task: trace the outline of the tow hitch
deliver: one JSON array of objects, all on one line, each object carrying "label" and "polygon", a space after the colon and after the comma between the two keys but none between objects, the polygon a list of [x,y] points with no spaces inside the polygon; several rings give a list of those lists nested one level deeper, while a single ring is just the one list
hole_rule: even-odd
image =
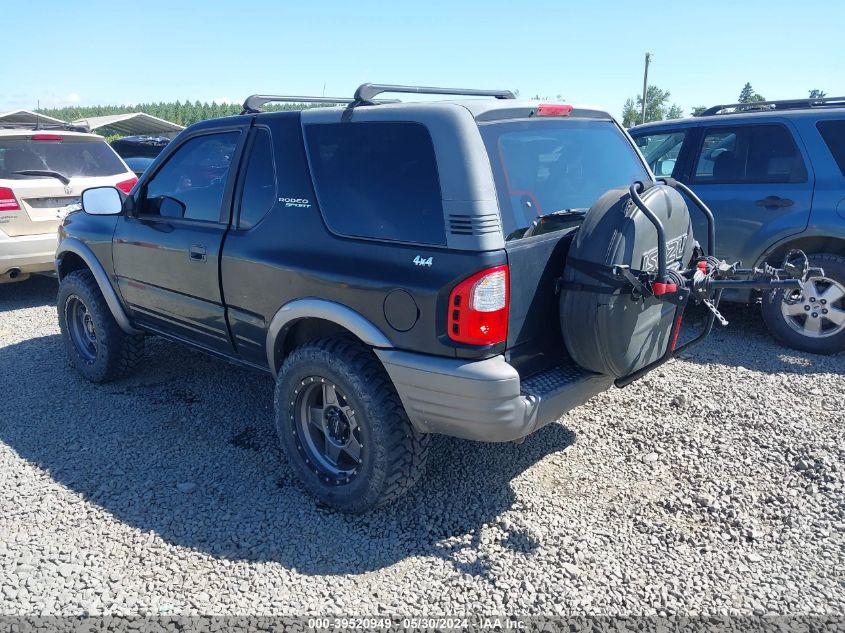
[{"label": "tow hitch", "polygon": [[[667,245],[664,228],[660,220],[648,207],[639,194],[647,187],[641,182],[634,182],[629,189],[631,199],[656,228],[658,247],[656,272],[633,271],[627,266],[614,266],[614,276],[629,287],[633,299],[652,297],[676,306],[670,341],[663,356],[632,373],[615,379],[616,387],[624,387],[685,350],[699,343],[710,334],[715,320],[725,327],[729,323],[718,310],[722,291],[726,289],[769,290],[785,288],[803,291],[803,285],[810,276],[824,276],[824,270],[810,267],[804,251],[793,250],[786,254],[780,269],[766,264],[758,268],[741,268],[739,263],[731,264],[715,257],[715,222],[712,212],[696,194],[684,184],[670,178],[657,180],[684,193],[706,217],[708,229],[706,252],[696,246],[691,267],[685,270],[667,269]],[[708,316],[701,334],[681,345],[677,345],[685,309],[689,303],[706,306]]]}]

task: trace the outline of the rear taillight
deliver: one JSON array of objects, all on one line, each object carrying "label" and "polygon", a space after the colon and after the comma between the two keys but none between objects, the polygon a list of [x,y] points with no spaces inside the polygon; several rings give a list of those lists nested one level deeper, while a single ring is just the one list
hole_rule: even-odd
[{"label": "rear taillight", "polygon": [[536,113],[537,116],[569,116],[573,109],[573,106],[568,104],[542,104],[538,106]]},{"label": "rear taillight", "polygon": [[0,212],[15,211],[19,211],[20,207],[12,189],[4,187],[0,187]]},{"label": "rear taillight", "polygon": [[125,193],[128,194],[136,183],[138,182],[138,177],[133,177],[133,178],[117,183],[116,187]]},{"label": "rear taillight", "polygon": [[503,342],[507,337],[509,301],[508,267],[503,265],[484,270],[459,283],[452,291],[449,298],[448,333],[450,338],[455,341],[475,345],[489,345]]},{"label": "rear taillight", "polygon": [[56,134],[34,134],[31,138],[31,140],[36,141],[62,141],[64,136]]}]

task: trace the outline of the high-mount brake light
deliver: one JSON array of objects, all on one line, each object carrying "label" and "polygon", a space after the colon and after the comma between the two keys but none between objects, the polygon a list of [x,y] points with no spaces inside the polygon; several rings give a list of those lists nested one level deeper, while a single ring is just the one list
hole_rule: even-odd
[{"label": "high-mount brake light", "polygon": [[453,341],[475,345],[490,345],[502,342],[507,338],[507,330],[509,306],[509,287],[508,266],[502,265],[483,270],[469,277],[455,286],[449,296],[448,333]]},{"label": "high-mount brake light", "polygon": [[138,181],[138,177],[134,177],[120,182],[114,185],[123,192],[129,194],[134,186]]},{"label": "high-mount brake light", "polygon": [[65,138],[61,135],[57,134],[47,134],[44,133],[40,134],[34,134],[31,138],[31,140],[36,141],[61,141]]},{"label": "high-mount brake light", "polygon": [[12,189],[5,187],[0,187],[0,212],[20,211],[20,207]]},{"label": "high-mount brake light", "polygon": [[541,104],[537,107],[536,116],[566,116],[570,115],[573,109],[573,106],[568,104]]}]

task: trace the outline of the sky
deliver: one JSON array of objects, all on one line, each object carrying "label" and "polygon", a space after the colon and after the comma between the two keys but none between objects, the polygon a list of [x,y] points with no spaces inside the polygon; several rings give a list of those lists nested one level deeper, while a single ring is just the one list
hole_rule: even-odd
[{"label": "sky", "polygon": [[177,0],[89,1],[41,0],[36,3],[3,1],[4,62],[0,68],[0,111],[71,105],[114,105],[177,100],[239,102],[252,93],[350,96],[362,82],[515,89],[524,97],[561,97],[571,103],[600,105],[619,116],[625,99],[641,93],[645,51],[654,53],[648,83],[670,91],[672,101],[688,112],[695,106],[734,102],[746,81],[768,99],[801,98],[813,87],[833,96],[845,95],[845,48],[842,44],[845,4],[840,0],[769,0],[645,3],[599,0],[572,2],[565,0],[482,1],[432,0],[417,2],[362,0],[317,0],[298,2],[279,0]]}]

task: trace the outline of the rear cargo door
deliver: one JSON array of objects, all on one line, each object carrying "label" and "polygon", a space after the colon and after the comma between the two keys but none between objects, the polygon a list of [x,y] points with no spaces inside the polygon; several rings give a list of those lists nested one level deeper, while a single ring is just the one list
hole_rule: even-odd
[{"label": "rear cargo door", "polygon": [[[29,131],[0,137],[0,230],[12,237],[40,234],[55,233],[61,219],[71,211],[79,209],[80,195],[85,188],[123,183],[128,186],[132,175],[120,159],[102,138],[94,135]],[[28,171],[54,172],[59,177],[19,173]]]},{"label": "rear cargo door", "polygon": [[523,372],[532,373],[555,365],[565,353],[560,327],[558,297],[555,288],[556,281],[562,274],[570,241],[590,206],[607,190],[650,178],[635,148],[613,120],[572,116],[499,121],[479,124],[492,166],[501,213],[510,273],[510,307],[507,345],[512,362]]}]

